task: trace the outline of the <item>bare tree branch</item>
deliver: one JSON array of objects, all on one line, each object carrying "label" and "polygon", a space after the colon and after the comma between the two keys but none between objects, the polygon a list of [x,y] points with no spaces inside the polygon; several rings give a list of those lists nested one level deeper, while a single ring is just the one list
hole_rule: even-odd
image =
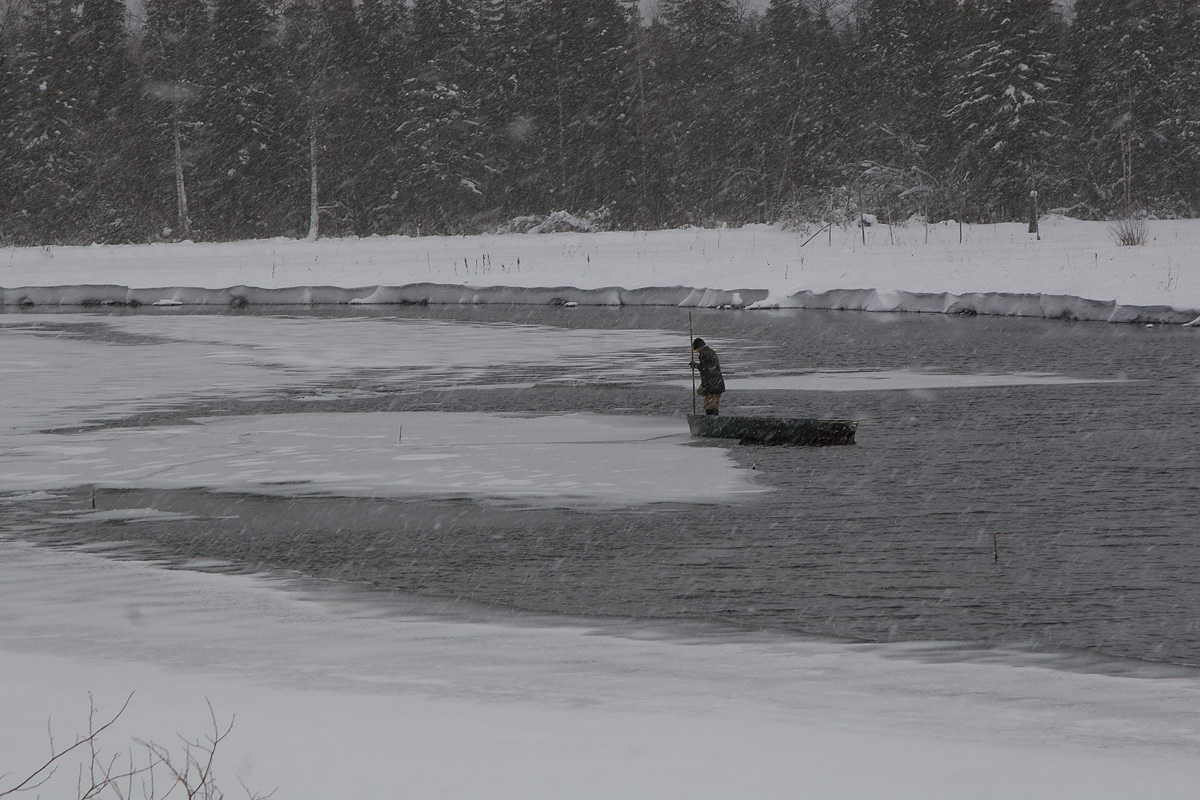
[{"label": "bare tree branch", "polygon": [[[100,734],[109,728],[124,714],[132,699],[134,693],[130,693],[119,711],[107,722],[96,729],[94,722],[95,716],[95,707],[89,694],[90,704],[88,734],[84,737],[77,737],[76,742],[60,751],[56,751],[52,733],[49,732],[49,721],[47,725],[50,740],[51,754],[49,759],[18,784],[6,790],[0,790],[0,798],[6,797],[37,788],[45,784],[55,773],[62,759],[71,752],[84,747],[89,748],[95,761],[97,757],[96,741]],[[94,797],[95,793],[87,796]]]},{"label": "bare tree branch", "polygon": [[[68,754],[82,750],[75,797],[79,800],[98,800],[102,797],[114,797],[118,800],[134,800],[135,789],[140,790],[142,800],[163,800],[180,792],[186,800],[223,800],[224,796],[216,781],[215,764],[218,747],[230,734],[234,723],[233,717],[225,727],[219,723],[212,704],[208,702],[212,734],[191,740],[179,735],[183,748],[180,757],[173,757],[169,749],[152,741],[132,739],[145,753],[145,763],[141,766],[132,749],[108,757],[102,750],[99,739],[124,713],[133,699],[131,693],[116,715],[101,725],[97,725],[95,704],[89,693],[90,707],[87,734],[79,737],[68,747],[58,749],[49,726],[50,758],[16,785],[0,791],[0,799],[46,786]],[[265,795],[253,793],[239,778],[239,784],[249,800],[269,800],[275,792]]]}]

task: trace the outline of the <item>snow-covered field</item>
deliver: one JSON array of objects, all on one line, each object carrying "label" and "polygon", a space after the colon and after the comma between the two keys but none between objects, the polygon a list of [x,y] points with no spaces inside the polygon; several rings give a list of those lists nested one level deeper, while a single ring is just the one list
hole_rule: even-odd
[{"label": "snow-covered field", "polygon": [[1200,316],[1200,220],[1150,221],[1147,246],[1118,247],[1107,223],[1051,217],[1043,220],[1037,237],[1018,224],[958,226],[954,223],[839,229],[814,236],[765,226],[673,231],[301,241],[280,239],[226,244],[165,244],[113,247],[49,247],[0,250],[0,303],[5,305],[97,302],[180,303],[501,302],[834,308],[955,313],[965,312],[1095,320],[1186,323]]},{"label": "snow-covered field", "polygon": [[[209,707],[235,727],[218,752],[217,775],[228,797],[241,796],[238,782],[284,800],[404,797],[429,798],[1192,798],[1200,781],[1200,680],[1193,674],[1072,672],[1029,656],[954,651],[935,644],[877,647],[762,637],[712,638],[585,620],[496,617],[452,620],[249,577],[195,573],[0,540],[0,777],[0,793],[47,756],[47,719],[60,745],[87,728],[89,692],[104,720],[133,692],[131,707],[103,742],[110,754],[139,737],[171,746],[209,732]],[[402,373],[419,385],[486,391],[495,365],[555,365],[565,379],[672,381],[680,358],[677,333],[649,331],[570,332],[536,326],[444,324],[413,320],[141,316],[0,313],[0,480],[2,529],[20,534],[22,501],[89,485],[211,488],[276,493],[449,494],[567,505],[630,505],[658,501],[753,502],[760,487],[719,448],[689,448],[682,420],[588,415],[521,417],[480,414],[329,414],[316,393],[311,415],[201,418],[172,426],[44,432],[221,395],[247,397],[366,371]],[[1050,220],[1036,241],[1021,226],[967,227],[960,247],[957,226],[915,227],[853,231],[833,244],[764,228],[591,236],[497,237],[0,250],[4,304],[73,300],[210,301],[290,286],[296,303],[335,295],[387,299],[389,289],[426,282],[456,286],[421,291],[472,302],[486,286],[526,287],[525,299],[586,302],[646,287],[680,287],[680,302],[718,304],[747,289],[773,301],[807,303],[830,289],[861,289],[879,299],[973,294],[992,303],[1021,296],[1021,314],[1051,297],[1091,299],[1129,316],[1174,309],[1172,321],[1200,316],[1200,222],[1152,223],[1149,247],[1117,248],[1102,225]],[[781,378],[780,388],[854,389],[854,374]],[[892,373],[871,376],[878,388],[947,385],[948,377]],[[163,511],[137,508],[101,512],[114,525],[153,525]],[[67,767],[40,791],[45,798],[73,798],[76,773]],[[52,327],[97,321],[113,335],[76,338]],[[991,382],[1055,381],[1054,375],[985,376]],[[552,287],[622,288],[589,295]],[[95,519],[81,506],[61,519]]]}]

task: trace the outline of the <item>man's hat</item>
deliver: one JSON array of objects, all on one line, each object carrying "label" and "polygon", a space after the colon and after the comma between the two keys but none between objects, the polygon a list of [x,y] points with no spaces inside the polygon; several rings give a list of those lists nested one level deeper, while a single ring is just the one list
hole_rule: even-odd
[{"label": "man's hat", "polygon": [[692,345],[692,350],[697,350],[705,346],[705,341],[701,338],[698,337],[693,340]]}]

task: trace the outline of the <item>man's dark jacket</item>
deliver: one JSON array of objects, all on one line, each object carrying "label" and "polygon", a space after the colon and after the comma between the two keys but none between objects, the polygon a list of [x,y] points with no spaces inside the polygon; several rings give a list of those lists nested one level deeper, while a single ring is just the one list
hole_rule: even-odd
[{"label": "man's dark jacket", "polygon": [[697,393],[703,396],[711,394],[722,394],[726,391],[718,357],[710,347],[706,346],[699,350],[697,355],[701,382]]}]

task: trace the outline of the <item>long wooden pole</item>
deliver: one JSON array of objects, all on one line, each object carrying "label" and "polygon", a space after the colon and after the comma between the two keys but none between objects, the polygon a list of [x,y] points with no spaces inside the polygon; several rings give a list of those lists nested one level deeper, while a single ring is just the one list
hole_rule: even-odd
[{"label": "long wooden pole", "polygon": [[692,314],[689,310],[689,327],[688,344],[690,363],[692,374],[692,413],[694,416],[697,412],[696,406],[695,365],[695,356],[692,347],[693,338],[692,321]]},{"label": "long wooden pole", "polygon": [[811,241],[822,232],[831,227],[833,223],[831,222],[823,226],[819,229],[813,234],[804,242],[799,247],[803,247]]}]

